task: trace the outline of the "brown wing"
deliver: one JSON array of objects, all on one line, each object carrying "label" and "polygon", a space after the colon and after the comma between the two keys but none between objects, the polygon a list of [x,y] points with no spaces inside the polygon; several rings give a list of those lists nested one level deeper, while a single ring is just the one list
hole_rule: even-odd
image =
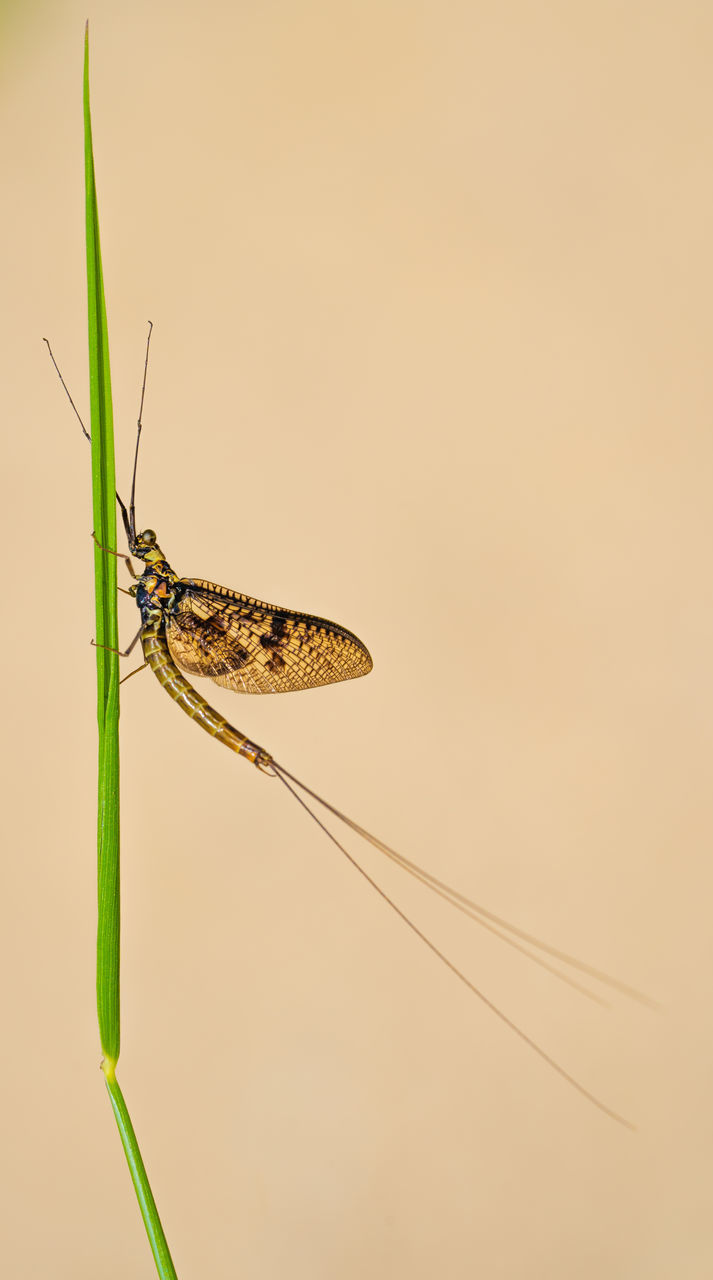
[{"label": "brown wing", "polygon": [[268,604],[206,581],[182,579],[179,584],[180,596],[166,623],[166,637],[170,652],[177,665],[190,674],[210,677],[219,685],[242,693],[276,693],[316,687],[365,675],[372,669],[372,660],[366,648],[354,634],[330,621]]}]

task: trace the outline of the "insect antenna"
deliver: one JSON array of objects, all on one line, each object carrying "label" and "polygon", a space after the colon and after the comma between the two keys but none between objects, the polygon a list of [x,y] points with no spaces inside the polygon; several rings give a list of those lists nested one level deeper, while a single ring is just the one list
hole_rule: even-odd
[{"label": "insect antenna", "polygon": [[[91,435],[87,430],[80,414],[71,395],[53,353],[49,340],[45,337],[43,340],[47,346],[50,357],[65,393],[75,414],[85,438],[91,443]],[[129,525],[126,507],[117,491],[115,495],[121,512],[125,529],[129,538]],[[142,395],[142,405],[143,403],[143,393]]]},{"label": "insect antenna", "polygon": [[139,412],[137,422],[137,432],[128,517],[123,503],[121,503],[123,517],[128,536],[130,541],[135,540],[136,534],[135,505],[135,492],[139,447],[142,430],[142,418],[147,379],[149,352],[153,323],[149,320],[145,357]]},{"label": "insect antenna", "polygon": [[53,353],[49,340],[45,337],[43,340],[47,346],[50,357],[63,388],[78,421],[85,437],[88,441],[92,441],[90,434],[87,430],[71,395]]}]

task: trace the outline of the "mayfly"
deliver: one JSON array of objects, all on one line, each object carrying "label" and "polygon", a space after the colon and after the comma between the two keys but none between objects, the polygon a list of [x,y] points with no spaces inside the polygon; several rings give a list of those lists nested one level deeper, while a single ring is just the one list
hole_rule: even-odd
[{"label": "mayfly", "polygon": [[[169,564],[152,529],[137,530],[135,508],[136,479],[151,331],[150,327],[146,353],[129,506],[117,495],[130,554],[146,566],[137,576],[128,557],[123,557],[134,581],[129,590],[140,611],[142,626],[122,656],[127,656],[140,640],[145,662],[130,675],[149,667],[168,694],[191,719],[224,745],[257,766],[259,770],[279,780],[382,899],[446,967],[513,1032],[569,1084],[604,1113],[630,1129],[630,1122],[599,1100],[505,1014],[445,955],[363,868],[307,803],[308,797],[417,880],[486,929],[592,999],[604,1001],[542,957],[552,959],[643,1003],[652,1003],[633,988],[537,938],[482,907],[390,847],[299,780],[268,752],[228,722],[193,686],[184,674],[209,678],[222,687],[241,693],[282,693],[322,686],[367,675],[373,663],[366,646],[349,630],[324,618],[273,605],[202,579],[180,577]],[[89,437],[50,349],[50,355],[85,435]]]}]

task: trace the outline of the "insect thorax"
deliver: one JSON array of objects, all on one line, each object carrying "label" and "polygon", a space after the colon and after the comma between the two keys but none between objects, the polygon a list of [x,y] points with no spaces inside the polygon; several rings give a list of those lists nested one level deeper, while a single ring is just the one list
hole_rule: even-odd
[{"label": "insect thorax", "polygon": [[160,561],[145,572],[137,582],[135,596],[144,624],[157,621],[173,609],[180,593],[177,587],[178,578],[166,561]]}]

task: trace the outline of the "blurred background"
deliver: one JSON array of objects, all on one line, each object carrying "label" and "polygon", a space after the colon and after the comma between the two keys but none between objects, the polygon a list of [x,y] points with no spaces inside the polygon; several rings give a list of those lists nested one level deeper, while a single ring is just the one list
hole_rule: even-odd
[{"label": "blurred background", "polygon": [[[701,4],[355,3],[60,3],[2,6],[3,298],[2,332],[4,609],[2,970],[3,1258],[12,1277],[151,1277],[155,1272],[100,1073],[94,1000],[96,715],[89,453],[41,343],[48,336],[80,410],[88,414],[81,91],[84,18],[90,17],[93,124],[114,384],[119,490],[128,492],[147,323],[155,322],[136,507],[177,570],[340,621],[365,639],[375,660],[368,680],[283,698],[247,699],[202,684],[216,706],[305,781],[410,857],[509,919],[644,989],[663,1006],[657,1013],[617,999],[604,1011],[554,982],[362,849],[364,864],[501,1009],[589,1088],[639,1126],[635,1137],[589,1106],[470,995],[397,920],[283,790],[191,727],[147,672],[126,685],[122,696],[123,1050],[119,1074],[181,1277],[495,1277],[708,1276],[711,1272],[711,848],[713,444],[711,409],[713,12]],[[122,597],[122,636],[135,634],[136,608]]]}]

